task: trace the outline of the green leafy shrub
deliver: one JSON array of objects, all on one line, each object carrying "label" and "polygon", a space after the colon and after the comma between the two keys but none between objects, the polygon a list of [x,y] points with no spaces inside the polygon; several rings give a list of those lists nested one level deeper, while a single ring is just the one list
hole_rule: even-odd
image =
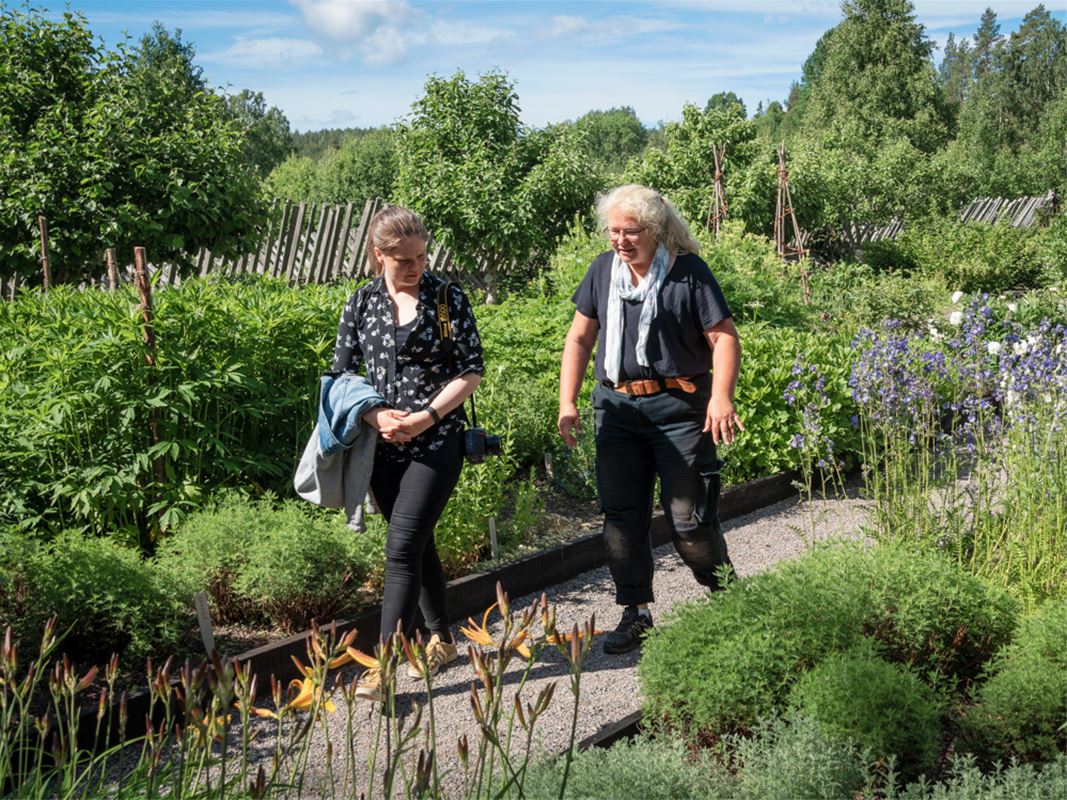
[{"label": "green leafy shrub", "polygon": [[361,590],[373,571],[381,569],[381,537],[360,535],[347,528],[340,514],[319,512],[301,501],[290,501],[275,505],[270,497],[254,502],[231,494],[214,507],[192,514],[180,530],[163,541],[156,559],[160,569],[174,578],[184,598],[198,591],[208,592],[219,619],[236,622],[266,621],[285,630],[303,629],[314,619],[327,622],[340,612],[359,609],[362,598]]},{"label": "green leafy shrub", "polygon": [[87,537],[76,531],[62,533],[48,543],[24,543],[22,554],[26,561],[21,565],[25,596],[20,604],[18,617],[6,619],[28,645],[38,641],[45,621],[54,614],[57,619],[57,631],[69,630],[61,648],[73,658],[99,663],[107,659],[113,652],[123,655],[126,661],[134,663],[152,653],[166,653],[175,645],[191,617],[192,603],[180,601],[169,578],[142,560],[137,551],[106,538]]},{"label": "green leafy shrub", "polygon": [[1045,284],[1058,287],[1062,289],[1067,289],[1067,213],[1061,213],[1052,219],[1046,227],[1038,229],[1034,246],[1039,261],[1041,265]]},{"label": "green leafy shrub", "polygon": [[638,669],[647,717],[693,740],[751,729],[757,719],[781,708],[794,681],[832,653],[847,651],[871,636],[884,659],[910,665],[933,684],[965,681],[1008,638],[1014,624],[1015,604],[1005,593],[950,565],[937,553],[902,547],[878,547],[868,551],[856,543],[821,547],[765,573],[731,584],[725,592],[675,609],[664,626],[657,627],[646,643]]},{"label": "green leafy shrub", "polygon": [[1009,640],[1019,612],[1019,603],[1010,595],[991,581],[974,576],[938,553],[917,547],[899,546],[874,548],[866,573],[869,582],[870,612],[864,619],[864,632],[880,643],[882,656],[914,668],[934,684],[966,685],[978,677],[984,665],[1002,645]]},{"label": "green leafy shrub", "polygon": [[[682,741],[666,737],[621,740],[610,748],[592,748],[574,755],[564,797],[585,800],[614,800],[627,797],[672,800],[700,800],[731,797],[729,776],[721,766],[715,764],[707,754],[693,756]],[[533,763],[526,774],[521,795],[530,798],[558,798],[563,771],[560,757]],[[520,797],[517,789],[511,796]]]},{"label": "green leafy shrub", "polygon": [[767,798],[804,798],[808,800],[835,800],[856,796],[860,790],[872,784],[872,779],[863,756],[852,741],[845,737],[829,735],[811,718],[798,715],[776,716],[760,722],[752,736],[730,736],[725,743],[729,756],[729,762],[736,775],[736,786],[731,796],[737,800],[763,800]]},{"label": "green leafy shrub", "polygon": [[1006,221],[993,225],[985,223],[962,223],[953,217],[929,219],[908,223],[899,240],[900,250],[924,272],[942,275],[950,288],[968,292],[975,291],[997,292],[1018,288],[1030,288],[1040,285],[1043,275],[1041,244],[1034,229],[1013,228]]},{"label": "green leafy shrub", "polygon": [[786,390],[794,379],[793,369],[798,357],[815,367],[824,380],[828,403],[819,413],[818,425],[821,437],[834,443],[835,456],[841,458],[855,452],[859,443],[858,433],[850,422],[855,410],[848,384],[851,358],[851,347],[848,335],[830,335],[755,323],[740,329],[743,355],[735,400],[738,411],[747,429],[737,444],[723,450],[725,483],[732,484],[799,467],[800,453],[789,444],[795,435],[802,432],[801,423],[797,418],[799,409],[789,407],[785,398]]},{"label": "green leafy shrub", "polygon": [[805,327],[813,315],[812,308],[803,303],[802,285],[796,265],[784,263],[778,258],[773,241],[763,236],[745,232],[743,224],[737,220],[728,220],[715,240],[703,226],[693,226],[695,234],[702,245],[701,256],[708,264],[723,292],[739,325],[756,322],[792,327]]},{"label": "green leafy shrub", "polygon": [[1011,644],[1004,647],[988,665],[989,679],[975,691],[976,706],[969,710],[965,718],[964,739],[974,751],[990,759],[1016,758],[1027,761],[1050,761],[1067,750],[1067,601],[1050,601],[1022,620]]},{"label": "green leafy shrub", "polygon": [[882,271],[869,263],[838,262],[814,273],[812,280],[812,304],[821,311],[821,322],[833,330],[851,334],[863,327],[876,328],[886,319],[894,319],[913,329],[925,329],[929,320],[936,316],[947,292],[940,276],[918,272]]},{"label": "green leafy shrub", "polygon": [[934,765],[939,751],[939,707],[933,692],[907,669],[887,662],[875,655],[869,646],[862,646],[847,652],[831,654],[798,679],[791,692],[789,702],[797,712],[814,720],[825,734],[834,738],[853,741],[877,763],[885,763],[894,755],[906,778],[925,772]]},{"label": "green leafy shrub", "polygon": [[951,774],[942,782],[934,784],[919,782],[898,793],[890,789],[885,795],[885,800],[1022,800],[1058,800],[1067,795],[1067,755],[1061,754],[1055,760],[1041,769],[1029,764],[1013,765],[1006,767],[999,765],[989,773],[984,773],[970,758],[957,758],[953,764]]},{"label": "green leafy shrub", "polygon": [[[148,369],[133,289],[113,293],[60,288],[47,294],[25,293],[0,309],[0,520],[55,530],[73,526],[137,541],[176,525],[211,492],[223,487],[288,491],[291,471],[312,424],[318,374],[328,365],[339,313],[348,291],[340,286],[291,290],[284,282],[260,278],[233,282],[189,280],[156,295],[156,367]],[[160,442],[152,445],[150,418],[155,411]],[[163,482],[156,481],[156,468],[162,469]]]}]

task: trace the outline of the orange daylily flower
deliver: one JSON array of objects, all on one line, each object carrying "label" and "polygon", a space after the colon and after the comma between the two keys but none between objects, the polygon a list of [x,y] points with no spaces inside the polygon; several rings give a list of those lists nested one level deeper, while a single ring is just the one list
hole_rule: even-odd
[{"label": "orange daylily flower", "polygon": [[[574,632],[567,632],[563,633],[557,632],[547,634],[545,641],[549,644],[556,645],[569,643],[575,636]],[[585,637],[587,631],[581,630],[577,634],[579,641]],[[601,635],[605,632],[599,629],[593,631],[593,636]]]},{"label": "orange daylily flower", "polygon": [[527,631],[523,630],[513,639],[509,646],[509,648],[521,654],[525,658],[529,660],[532,656],[531,652],[525,642],[526,637],[527,639]]},{"label": "orange daylily flower", "polygon": [[346,647],[346,654],[356,663],[366,668],[375,668],[379,666],[379,661],[373,656],[367,654],[353,647]]},{"label": "orange daylily flower", "polygon": [[460,630],[468,639],[477,644],[484,646],[492,646],[494,641],[488,630],[488,618],[492,611],[498,605],[494,603],[484,613],[481,626],[477,625],[472,618],[468,618],[469,627],[460,626]]},{"label": "orange daylily flower", "polygon": [[[296,678],[289,683],[289,691],[290,699],[286,706],[287,709],[296,710],[309,710],[314,703],[316,690],[315,682],[310,676],[302,680]],[[335,704],[329,699],[325,699],[321,705],[330,714],[336,710]]]}]

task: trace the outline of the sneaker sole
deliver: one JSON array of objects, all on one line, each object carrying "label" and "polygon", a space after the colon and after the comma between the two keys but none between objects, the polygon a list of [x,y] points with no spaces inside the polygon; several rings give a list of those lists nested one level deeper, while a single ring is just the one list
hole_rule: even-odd
[{"label": "sneaker sole", "polygon": [[638,649],[642,646],[643,637],[628,646],[622,647],[618,647],[612,646],[605,642],[602,649],[605,654],[613,655],[622,654]]}]

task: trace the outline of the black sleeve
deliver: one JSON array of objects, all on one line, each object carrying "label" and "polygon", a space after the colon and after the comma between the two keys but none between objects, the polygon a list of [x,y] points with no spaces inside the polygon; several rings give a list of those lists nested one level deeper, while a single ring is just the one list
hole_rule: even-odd
[{"label": "black sleeve", "polygon": [[706,331],[733,315],[721,290],[709,267],[700,259],[699,264],[695,270],[696,277],[693,283],[694,289],[694,299],[702,330]]},{"label": "black sleeve", "polygon": [[363,353],[359,342],[357,326],[358,316],[358,291],[351,296],[343,309],[339,323],[332,370],[336,372],[345,371],[357,372],[362,364],[363,360]]},{"label": "black sleeve", "polygon": [[606,268],[604,256],[598,256],[591,264],[571,298],[578,312],[592,319],[599,319],[598,312],[600,303],[599,292],[599,278],[602,270]]},{"label": "black sleeve", "polygon": [[448,303],[452,318],[452,335],[455,342],[455,364],[457,377],[470,372],[484,375],[483,351],[472,306],[467,297],[458,284],[453,283],[448,289]]}]

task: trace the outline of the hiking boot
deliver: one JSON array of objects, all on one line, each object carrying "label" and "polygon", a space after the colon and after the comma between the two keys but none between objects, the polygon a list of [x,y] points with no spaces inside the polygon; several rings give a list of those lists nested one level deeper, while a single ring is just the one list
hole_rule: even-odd
[{"label": "hiking boot", "polygon": [[642,614],[634,604],[624,609],[620,622],[614,631],[605,638],[603,646],[603,651],[608,654],[622,654],[639,647],[646,632],[653,627],[653,622],[650,614]]},{"label": "hiking boot", "polygon": [[373,702],[383,702],[382,683],[381,668],[373,667],[365,670],[358,680],[358,685],[355,694],[357,698]]},{"label": "hiking boot", "polygon": [[[435,676],[439,671],[441,667],[455,660],[458,656],[458,650],[455,642],[443,642],[438,634],[433,634],[426,646],[426,656],[429,666],[430,676]],[[410,677],[418,679],[423,678],[422,670],[409,663],[407,672]]]}]

